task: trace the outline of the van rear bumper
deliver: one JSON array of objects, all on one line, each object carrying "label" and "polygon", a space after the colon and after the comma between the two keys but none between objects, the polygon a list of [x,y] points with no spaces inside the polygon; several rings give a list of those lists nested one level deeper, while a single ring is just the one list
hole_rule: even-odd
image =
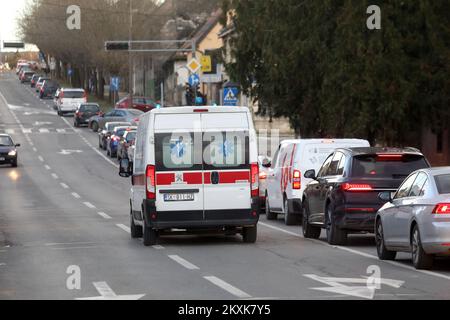
[{"label": "van rear bumper", "polygon": [[209,210],[205,211],[201,210],[197,211],[156,211],[155,200],[144,200],[144,218],[147,226],[159,230],[174,228],[184,229],[209,228],[219,229],[223,227],[240,227],[253,226],[257,224],[259,219],[259,198],[254,198],[252,202],[253,204],[251,209],[219,210]]}]

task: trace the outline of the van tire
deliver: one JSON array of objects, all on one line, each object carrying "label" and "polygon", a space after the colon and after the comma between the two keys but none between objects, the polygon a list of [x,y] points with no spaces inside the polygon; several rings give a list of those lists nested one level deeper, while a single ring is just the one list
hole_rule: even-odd
[{"label": "van tire", "polygon": [[285,196],[283,204],[284,206],[284,217],[285,225],[290,226],[298,224],[298,217],[291,212],[290,212],[289,208],[289,204],[287,199]]},{"label": "van tire", "polygon": [[303,211],[302,230],[304,238],[313,239],[317,239],[319,238],[321,233],[321,229],[320,227],[312,226],[309,222],[309,207],[308,203],[304,200],[303,207]]},{"label": "van tire", "polygon": [[94,122],[91,124],[91,128],[93,132],[98,132],[99,128],[99,124],[96,122]]},{"label": "van tire", "polygon": [[326,210],[326,214],[325,218],[326,222],[326,226],[327,242],[331,245],[346,245],[347,243],[347,231],[340,229],[336,224],[334,214],[333,205],[329,204]]},{"label": "van tire", "polygon": [[130,228],[131,238],[133,239],[142,238],[143,236],[143,230],[142,226],[137,226],[134,221],[133,215],[131,212],[130,217]]},{"label": "van tire", "polygon": [[151,246],[157,244],[158,237],[158,233],[157,230],[147,226],[146,225],[145,221],[144,220],[143,235],[143,242],[144,246]]},{"label": "van tire", "polygon": [[268,196],[267,194],[266,198],[265,209],[266,215],[266,219],[269,220],[276,220],[278,216],[278,214],[271,211],[270,208]]},{"label": "van tire", "polygon": [[244,243],[255,243],[257,239],[257,227],[256,225],[252,227],[244,227],[243,230],[243,239]]}]

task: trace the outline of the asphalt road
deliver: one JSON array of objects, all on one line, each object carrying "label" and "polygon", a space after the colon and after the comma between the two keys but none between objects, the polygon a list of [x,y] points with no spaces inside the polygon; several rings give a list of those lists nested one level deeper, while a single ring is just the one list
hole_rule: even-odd
[{"label": "asphalt road", "polygon": [[[16,143],[22,143],[19,153],[19,167],[0,166],[0,299],[71,299],[104,297],[108,298],[151,299],[305,299],[450,299],[450,261],[439,261],[433,271],[417,271],[412,266],[409,255],[401,254],[395,262],[383,262],[378,260],[372,236],[353,236],[348,247],[333,247],[325,243],[323,233],[321,240],[312,241],[302,238],[300,226],[286,227],[281,220],[268,222],[262,215],[256,244],[243,244],[240,236],[163,236],[159,246],[145,248],[139,240],[131,240],[129,233],[129,180],[118,177],[117,164],[98,150],[97,135],[85,128],[73,129],[71,117],[58,118],[50,100],[41,101],[28,85],[21,85],[14,74],[0,74],[0,131],[11,133]],[[365,285],[374,270],[380,273],[382,280],[379,286],[373,287]],[[76,288],[74,277],[79,274],[80,288]]]}]

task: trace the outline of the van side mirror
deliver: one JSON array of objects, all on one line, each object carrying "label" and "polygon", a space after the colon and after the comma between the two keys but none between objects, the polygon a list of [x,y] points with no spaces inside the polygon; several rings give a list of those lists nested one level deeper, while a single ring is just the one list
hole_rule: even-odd
[{"label": "van side mirror", "polygon": [[267,157],[263,159],[261,165],[266,168],[270,168],[272,163],[271,164],[271,159]]},{"label": "van side mirror", "polygon": [[127,159],[123,159],[120,161],[119,172],[119,176],[126,178],[130,177],[132,174],[132,172],[129,160]]},{"label": "van side mirror", "polygon": [[317,179],[316,175],[315,170],[307,170],[304,175],[305,178],[310,179],[317,180]]},{"label": "van side mirror", "polygon": [[392,202],[393,199],[392,194],[391,192],[382,192],[378,194],[378,199],[384,202]]}]

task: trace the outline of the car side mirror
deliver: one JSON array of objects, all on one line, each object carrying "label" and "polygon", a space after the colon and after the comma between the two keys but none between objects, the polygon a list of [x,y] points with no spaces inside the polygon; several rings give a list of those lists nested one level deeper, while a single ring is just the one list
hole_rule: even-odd
[{"label": "car side mirror", "polygon": [[307,170],[304,175],[305,178],[310,179],[317,180],[317,179],[316,175],[315,170]]},{"label": "car side mirror", "polygon": [[123,177],[124,178],[128,178],[132,175],[130,163],[128,159],[122,159],[120,162],[119,172],[119,176]]},{"label": "car side mirror", "polygon": [[271,166],[271,159],[269,158],[264,158],[262,161],[262,166],[266,168],[270,168]]},{"label": "car side mirror", "polygon": [[20,147],[22,145],[20,144],[16,144],[15,147]]},{"label": "car side mirror", "polygon": [[391,192],[382,192],[378,194],[378,199],[384,202],[392,202],[393,199],[392,194]]}]

